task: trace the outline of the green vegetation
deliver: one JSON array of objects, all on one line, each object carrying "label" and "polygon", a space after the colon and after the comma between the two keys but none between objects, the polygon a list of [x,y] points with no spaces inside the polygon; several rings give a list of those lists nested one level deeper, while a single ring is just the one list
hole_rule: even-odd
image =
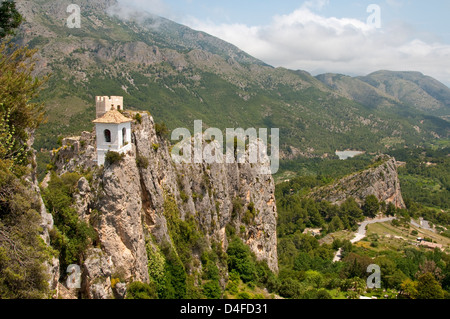
[{"label": "green vegetation", "polygon": [[230,243],[227,251],[228,257],[228,268],[230,271],[234,271],[239,274],[241,279],[245,282],[250,282],[255,281],[256,277],[256,266],[252,257],[250,251],[249,247],[244,244],[240,238],[235,237]]},{"label": "green vegetation", "polygon": [[406,149],[390,152],[399,161],[406,162],[406,166],[399,168],[399,175],[402,187],[402,192],[408,205],[413,201],[424,206],[443,209],[450,209],[450,157],[448,157],[450,147],[436,149],[425,148],[411,149]]},{"label": "green vegetation", "polygon": [[[50,150],[56,146],[58,134],[75,134],[91,128],[90,123],[95,114],[93,102],[95,95],[123,95],[126,108],[142,111],[151,111],[157,122],[156,128],[159,135],[166,135],[166,130],[160,123],[165,122],[168,130],[180,127],[192,128],[194,119],[202,119],[205,127],[216,127],[223,129],[230,127],[280,128],[282,135],[282,148],[289,156],[291,146],[305,153],[317,156],[334,153],[336,149],[354,148],[372,152],[382,151],[405,144],[412,146],[435,140],[434,133],[448,137],[448,122],[426,113],[427,109],[417,109],[401,103],[393,103],[387,108],[382,102],[395,100],[379,94],[361,95],[365,97],[364,101],[347,99],[314,77],[304,72],[271,67],[226,43],[203,34],[199,49],[199,33],[166,20],[162,28],[142,28],[134,22],[119,20],[93,8],[87,12],[96,19],[86,19],[83,30],[70,30],[60,27],[60,23],[44,13],[37,3],[33,8],[35,21],[57,37],[36,37],[31,44],[42,49],[43,59],[54,73],[40,99],[48,102],[49,122],[38,130],[36,147]],[[143,45],[131,52],[125,49],[120,57],[113,48],[121,48],[138,42]],[[136,57],[145,51],[151,52],[155,50],[150,61],[136,62]],[[79,43],[92,41],[102,43],[100,48],[81,48]],[[68,54],[46,48],[73,47],[73,51]],[[444,89],[433,87],[433,91],[441,90],[440,100],[445,101],[447,93]],[[420,78],[423,87],[430,84],[424,77]],[[399,76],[391,75],[389,79],[400,81]],[[365,86],[373,89],[368,78]],[[97,19],[103,23],[101,27],[94,23]],[[238,67],[232,67],[229,61],[234,61]],[[140,118],[136,114],[135,120],[139,124]],[[74,41],[68,34],[76,36]]]},{"label": "green vegetation", "polygon": [[155,299],[157,295],[156,292],[154,285],[145,284],[140,282],[132,282],[127,288],[127,299]]},{"label": "green vegetation", "polygon": [[1,71],[0,76],[0,112],[0,156],[4,159],[11,159],[14,164],[20,164],[27,165],[30,157],[29,151],[25,146],[29,137],[29,132],[37,128],[44,121],[43,105],[38,103],[30,103],[30,101],[36,98],[45,79],[34,79],[29,76],[34,70],[35,55],[36,51],[4,42],[0,43],[0,67]]},{"label": "green vegetation", "polygon": [[52,172],[48,187],[42,191],[42,196],[48,211],[52,214],[54,221],[54,228],[50,234],[52,247],[59,252],[59,257],[62,277],[65,275],[65,269],[71,264],[81,264],[83,253],[96,237],[96,233],[90,225],[85,222],[80,220],[75,208],[73,207],[76,184],[82,176],[77,173],[67,173],[57,177],[56,172]]},{"label": "green vegetation", "polygon": [[16,29],[19,27],[23,20],[23,18],[16,8],[15,2],[11,0],[5,0],[1,2],[0,9],[0,39],[6,37],[7,35],[11,35],[15,34]]},{"label": "green vegetation", "polygon": [[42,208],[38,193],[30,182],[35,163],[31,151],[27,145],[30,131],[34,130],[43,120],[41,105],[29,102],[36,97],[42,81],[32,76],[33,67],[32,62],[35,51],[9,44],[3,37],[13,33],[22,19],[15,9],[15,4],[11,1],[2,1],[0,8],[0,144],[0,299],[26,299],[47,298],[51,296],[45,264],[50,262],[56,252],[47,246],[42,237],[41,218],[40,213]]},{"label": "green vegetation", "polygon": [[[364,158],[355,159],[346,161],[328,160],[304,160],[288,163],[289,171],[294,167],[310,172],[305,176],[296,177],[277,185],[276,190],[278,213],[278,251],[280,271],[277,292],[282,296],[288,298],[358,298],[362,294],[379,298],[387,298],[441,299],[450,297],[450,255],[439,250],[427,251],[418,248],[413,244],[418,236],[427,237],[425,233],[410,230],[409,219],[422,217],[439,226],[438,231],[445,237],[445,229],[450,226],[448,211],[434,209],[426,206],[429,202],[423,198],[433,193],[417,184],[403,191],[408,209],[401,210],[390,204],[380,203],[376,197],[368,196],[361,207],[350,197],[340,206],[324,202],[316,202],[306,197],[313,188],[326,185],[354,171],[359,171],[372,164]],[[426,148],[417,150],[393,151],[391,155],[398,156],[398,160],[407,162],[406,166],[399,171],[402,184],[411,176],[422,178],[433,178],[434,182],[442,186],[439,190],[441,196],[445,196],[448,173],[448,149],[431,150]],[[353,246],[344,234],[356,231],[357,223],[368,217],[372,217],[380,211],[387,215],[397,217],[388,228],[378,224],[370,225],[367,238]],[[366,289],[367,268],[371,263],[381,266],[382,276],[382,289]],[[303,233],[306,228],[321,228],[321,234],[314,237]],[[343,249],[342,253],[343,259],[339,262],[332,262],[335,253],[339,248]],[[448,244],[443,237],[431,236],[430,241]],[[435,208],[446,208],[445,201],[435,202]],[[405,240],[384,238],[387,232],[392,237],[405,238]],[[413,190],[424,192],[423,196],[418,196]],[[287,171],[281,171],[282,176]]]},{"label": "green vegetation", "polygon": [[[105,156],[105,164],[109,165],[113,165],[118,164],[125,159],[125,154],[112,151],[108,151]],[[141,164],[146,164],[144,163],[138,162]]]},{"label": "green vegetation", "polygon": [[140,155],[139,154],[136,158],[136,163],[138,167],[143,169],[147,169],[149,165],[149,159],[147,157]]},{"label": "green vegetation", "polygon": [[[47,280],[48,280],[44,263],[50,261],[55,252],[48,248],[40,236],[41,210],[41,204],[37,195],[28,183],[23,180],[23,170],[0,158],[0,299],[23,299],[48,298],[50,294]],[[11,166],[16,173],[10,171]]]},{"label": "green vegetation", "polygon": [[165,123],[155,123],[155,130],[157,135],[162,138],[167,139],[169,134],[169,131]]}]

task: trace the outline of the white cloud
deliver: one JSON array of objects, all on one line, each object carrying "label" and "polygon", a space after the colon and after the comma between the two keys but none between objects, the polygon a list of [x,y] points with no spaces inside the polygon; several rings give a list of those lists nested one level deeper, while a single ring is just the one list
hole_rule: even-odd
[{"label": "white cloud", "polygon": [[[201,21],[191,17],[183,22],[195,29],[204,31],[231,43],[250,54],[274,66],[281,66],[292,69],[299,69],[306,70],[315,74],[326,72],[331,72],[355,75],[363,75],[377,70],[386,69],[398,71],[418,71],[434,77],[449,85],[450,77],[450,45],[434,42],[426,37],[419,38],[407,25],[383,25],[383,29],[376,29],[357,19],[328,17],[321,16],[313,11],[322,9],[329,1],[319,0],[317,1],[308,1],[301,7],[290,14],[274,16],[268,24],[257,26],[250,26],[243,24],[216,24],[210,21]],[[399,1],[387,0],[392,5],[400,5]]]},{"label": "white cloud", "polygon": [[127,20],[134,20],[142,22],[150,16],[156,19],[154,23],[155,24],[149,27],[158,27],[159,21],[158,16],[165,16],[170,18],[171,11],[169,7],[161,0],[118,0],[116,4],[108,8],[108,14],[119,17],[120,19]]},{"label": "white cloud", "polygon": [[122,9],[127,8],[131,10],[136,10],[140,12],[143,10],[156,15],[163,16],[170,11],[166,4],[161,0],[117,0]]}]

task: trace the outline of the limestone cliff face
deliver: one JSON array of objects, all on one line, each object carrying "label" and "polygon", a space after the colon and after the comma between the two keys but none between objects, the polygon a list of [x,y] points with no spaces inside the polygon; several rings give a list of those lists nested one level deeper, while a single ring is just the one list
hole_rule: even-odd
[{"label": "limestone cliff face", "polygon": [[387,203],[392,203],[398,208],[406,208],[405,204],[403,200],[397,170],[397,162],[394,158],[384,155],[376,159],[372,167],[364,171],[350,175],[329,186],[323,187],[313,191],[311,197],[316,199],[329,201],[337,204],[341,204],[350,196],[354,197],[357,202],[362,203],[368,195],[375,195],[379,201],[384,201]]},{"label": "limestone cliff face", "polygon": [[[147,113],[141,113],[142,120],[132,124],[133,138],[133,148],[120,163],[108,165],[100,169],[95,166],[95,145],[94,134],[85,132],[81,137],[65,139],[63,147],[54,154],[54,161],[57,172],[62,173],[82,169],[90,169],[94,171],[93,181],[89,184],[85,178],[79,179],[76,206],[80,217],[90,222],[98,233],[98,242],[96,246],[101,248],[102,257],[94,257],[100,255],[98,251],[93,251],[94,258],[88,252],[87,260],[102,258],[110,259],[111,265],[102,263],[110,277],[104,275],[103,281],[92,277],[88,273],[103,273],[98,269],[85,272],[83,288],[86,296],[92,298],[105,298],[117,293],[111,290],[110,278],[114,273],[119,274],[128,281],[149,282],[148,263],[148,247],[165,244],[174,245],[167,221],[167,204],[169,199],[176,203],[177,211],[182,221],[193,217],[206,246],[211,247],[212,243],[220,244],[225,251],[228,241],[226,228],[233,229],[251,249],[259,260],[266,261],[271,271],[278,272],[276,227],[277,215],[274,192],[275,185],[271,175],[260,175],[262,164],[177,164],[172,160],[167,143],[157,135],[152,117]],[[188,273],[198,271],[200,262],[194,263]],[[200,261],[200,251],[193,250],[192,255],[195,260]],[[90,262],[90,266],[100,264]]]}]

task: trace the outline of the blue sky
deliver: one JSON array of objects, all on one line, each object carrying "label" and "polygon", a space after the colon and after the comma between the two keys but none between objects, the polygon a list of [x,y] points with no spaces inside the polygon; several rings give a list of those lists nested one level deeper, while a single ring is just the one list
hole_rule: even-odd
[{"label": "blue sky", "polygon": [[[386,23],[391,23],[397,21],[402,21],[422,32],[432,32],[450,42],[450,1],[438,0],[383,1],[371,0],[362,1],[352,0],[330,0],[320,11],[324,16],[342,18],[354,18],[366,21],[368,15],[365,10],[369,4],[378,4],[382,10],[382,20]],[[201,20],[209,20],[219,23],[241,23],[253,26],[265,24],[275,15],[289,14],[300,7],[307,1],[297,0],[227,0],[165,0],[164,2],[173,13],[172,17],[182,23],[188,15]]]},{"label": "blue sky", "polygon": [[[450,1],[438,0],[360,0],[229,0],[225,1],[213,0],[119,0],[129,7],[133,6],[160,15],[197,30],[204,31],[236,45],[243,50],[273,66],[305,70],[315,75],[320,73],[331,72],[352,75],[364,75],[382,69],[401,71],[414,70],[433,76],[450,87]],[[367,25],[367,18],[371,15],[366,10],[371,3],[380,7],[381,28]]]}]

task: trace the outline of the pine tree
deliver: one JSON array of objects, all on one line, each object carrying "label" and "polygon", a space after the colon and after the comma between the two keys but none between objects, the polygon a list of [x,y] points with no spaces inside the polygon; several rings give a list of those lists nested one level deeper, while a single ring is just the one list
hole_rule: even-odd
[{"label": "pine tree", "polygon": [[4,38],[8,35],[14,34],[15,29],[19,27],[23,19],[21,15],[17,10],[14,1],[10,0],[6,0],[1,2],[0,9],[0,38]]}]

